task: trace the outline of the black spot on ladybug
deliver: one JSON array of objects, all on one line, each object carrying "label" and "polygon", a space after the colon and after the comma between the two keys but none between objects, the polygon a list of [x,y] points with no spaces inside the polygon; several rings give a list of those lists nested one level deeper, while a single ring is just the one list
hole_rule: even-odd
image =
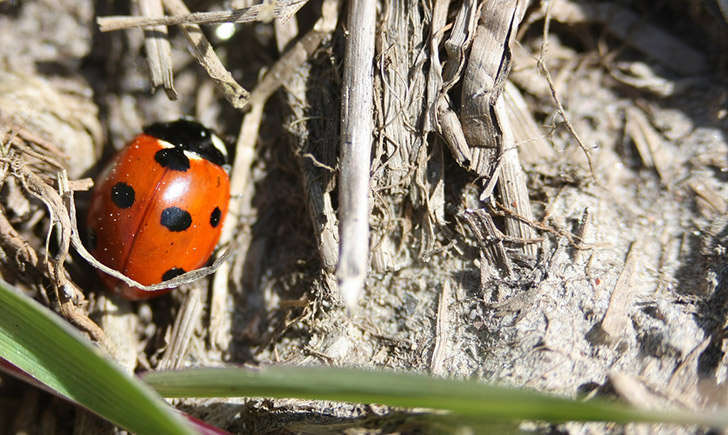
[{"label": "black spot on ladybug", "polygon": [[128,208],[132,206],[134,202],[135,198],[135,192],[133,188],[129,185],[123,182],[118,182],[111,188],[111,197],[112,201],[117,207],[122,208]]},{"label": "black spot on ladybug", "polygon": [[192,223],[191,215],[186,211],[177,207],[168,207],[162,211],[161,218],[161,224],[172,232],[180,232],[186,230]]},{"label": "black spot on ladybug", "polygon": [[210,216],[210,223],[213,228],[217,227],[220,221],[221,215],[221,210],[217,207],[215,207]]},{"label": "black spot on ladybug", "polygon": [[182,151],[186,150],[194,152],[216,165],[221,166],[226,163],[226,156],[222,150],[215,146],[214,140],[218,140],[213,131],[196,122],[184,119],[181,119],[176,121],[164,123],[157,123],[144,127],[144,133],[165,141],[170,143]]},{"label": "black spot on ladybug", "polygon": [[155,152],[155,161],[164,167],[173,170],[185,172],[190,168],[190,163],[189,159],[180,148],[165,148]]},{"label": "black spot on ladybug", "polygon": [[166,281],[174,278],[186,272],[185,271],[185,270],[181,268],[174,267],[169,269],[162,275],[162,281]]},{"label": "black spot on ladybug", "polygon": [[96,232],[92,229],[88,229],[87,234],[87,245],[90,251],[95,251],[97,247],[97,236]]}]

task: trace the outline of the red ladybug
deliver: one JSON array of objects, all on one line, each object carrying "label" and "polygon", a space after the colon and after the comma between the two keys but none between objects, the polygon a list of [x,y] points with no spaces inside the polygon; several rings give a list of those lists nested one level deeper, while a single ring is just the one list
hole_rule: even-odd
[{"label": "red ladybug", "polygon": [[[219,238],[229,201],[229,179],[225,168],[227,153],[223,142],[210,130],[195,122],[184,119],[172,122],[152,124],[120,151],[101,175],[94,190],[87,221],[90,251],[97,260],[144,285],[156,284],[203,266],[208,260]],[[114,278],[102,273],[102,281],[129,299],[144,299],[167,293],[169,289],[150,291],[128,286]]]}]

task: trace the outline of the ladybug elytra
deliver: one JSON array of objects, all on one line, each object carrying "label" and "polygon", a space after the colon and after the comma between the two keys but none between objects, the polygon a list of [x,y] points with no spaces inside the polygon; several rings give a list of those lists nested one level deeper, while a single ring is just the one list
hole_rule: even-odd
[{"label": "ladybug elytra", "polygon": [[[225,168],[227,153],[224,143],[209,129],[194,121],[182,119],[172,122],[151,124],[120,151],[101,175],[94,190],[87,219],[89,250],[97,260],[144,285],[156,284],[203,266],[209,259],[219,238],[228,207],[229,195],[229,179]],[[127,285],[108,275],[101,273],[103,282],[129,299],[144,299],[166,293],[170,290],[147,291]]]}]

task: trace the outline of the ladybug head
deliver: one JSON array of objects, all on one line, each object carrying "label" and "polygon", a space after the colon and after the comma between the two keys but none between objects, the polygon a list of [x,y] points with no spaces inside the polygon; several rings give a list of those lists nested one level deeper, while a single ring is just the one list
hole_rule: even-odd
[{"label": "ladybug head", "polygon": [[169,143],[182,150],[192,152],[219,166],[224,166],[227,162],[227,150],[225,144],[212,130],[205,127],[199,123],[188,119],[180,119],[172,122],[159,122],[147,126],[143,128],[144,133]]}]

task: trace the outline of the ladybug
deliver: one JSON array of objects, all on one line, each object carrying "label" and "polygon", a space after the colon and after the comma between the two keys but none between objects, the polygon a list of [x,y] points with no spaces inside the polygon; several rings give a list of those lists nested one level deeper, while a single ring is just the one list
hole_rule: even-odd
[{"label": "ladybug", "polygon": [[[183,119],[176,121],[149,125],[116,155],[97,181],[93,194],[87,219],[89,251],[97,260],[144,285],[156,284],[203,266],[208,260],[219,238],[229,203],[229,178],[226,169],[227,152],[224,142],[209,129],[194,121]],[[108,275],[100,273],[105,284],[129,299],[144,299],[167,293],[170,289],[147,291],[127,285]]]}]

